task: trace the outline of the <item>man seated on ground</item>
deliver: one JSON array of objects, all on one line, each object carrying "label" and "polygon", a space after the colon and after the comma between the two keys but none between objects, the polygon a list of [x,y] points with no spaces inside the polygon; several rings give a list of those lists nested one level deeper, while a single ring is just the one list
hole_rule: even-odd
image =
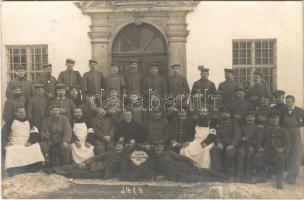
[{"label": "man seated on ground", "polygon": [[92,119],[92,125],[94,132],[93,138],[94,150],[95,155],[97,155],[113,149],[114,147],[113,139],[114,133],[114,126],[110,118],[106,116],[107,112],[107,111],[103,109],[99,109],[96,116]]},{"label": "man seated on ground", "polygon": [[283,189],[283,175],[286,158],[287,153],[290,146],[290,141],[288,132],[285,128],[281,128],[279,124],[280,118],[280,112],[271,112],[268,116],[269,121],[270,125],[264,128],[258,136],[257,143],[257,152],[254,156],[254,164],[257,170],[258,179],[257,182],[265,182],[266,176],[266,168],[268,172],[276,175],[276,189]]},{"label": "man seated on ground", "polygon": [[39,136],[38,129],[34,126],[31,130],[30,124],[26,117],[26,112],[24,107],[18,107],[15,116],[15,118],[10,126],[10,130],[7,143],[5,148],[6,152],[5,157],[5,168],[9,175],[13,175],[24,172],[32,171],[36,167],[42,164],[45,160],[40,148],[39,141]]},{"label": "man seated on ground", "polygon": [[82,109],[77,107],[74,111],[74,119],[72,127],[73,129],[73,136],[72,138],[73,142],[71,145],[72,160],[76,163],[80,163],[85,160],[95,155],[93,151],[94,147],[92,144],[93,130],[90,124],[85,120],[83,116]]},{"label": "man seated on ground", "polygon": [[160,144],[156,144],[154,148],[156,155],[155,162],[156,166],[155,169],[158,175],[164,175],[168,180],[173,181],[189,182],[212,181],[225,181],[228,177],[222,173],[213,171],[208,169],[202,169],[197,167],[194,161],[189,158],[170,150],[164,150],[164,145]]},{"label": "man seated on ground", "polygon": [[86,179],[90,178],[93,179],[97,179],[110,178],[118,176],[120,172],[122,159],[125,157],[123,151],[123,145],[119,144],[114,146],[114,150],[108,151],[92,157],[78,164],[77,163],[56,167],[50,168],[43,171],[50,173],[56,173],[64,176],[68,178],[82,178]]},{"label": "man seated on ground", "polygon": [[41,132],[41,140],[45,146],[43,148],[46,154],[48,154],[49,160],[49,164],[51,167],[60,165],[69,164],[70,162],[70,150],[69,143],[71,142],[72,134],[72,130],[69,119],[64,115],[60,115],[60,106],[56,103],[49,106],[49,110],[50,114],[49,117],[44,120],[42,125]]}]

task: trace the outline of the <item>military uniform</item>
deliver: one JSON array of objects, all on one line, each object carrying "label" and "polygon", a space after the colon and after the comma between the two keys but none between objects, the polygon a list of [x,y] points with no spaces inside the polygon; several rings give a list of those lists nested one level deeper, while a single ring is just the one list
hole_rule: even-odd
[{"label": "military uniform", "polygon": [[[49,99],[53,99],[56,95],[55,89],[56,83],[56,78],[52,76],[51,77],[51,73],[45,73],[38,77],[36,83],[39,84],[44,84],[45,91],[45,95],[49,97]],[[47,68],[48,67],[52,68],[52,65],[50,64],[46,64],[48,65],[44,65],[43,68]]]},{"label": "military uniform", "polygon": [[27,106],[27,112],[28,118],[31,123],[32,126],[36,126],[40,131],[42,123],[43,119],[47,116],[47,114],[48,98],[45,96],[39,96],[35,95],[29,99]]},{"label": "military uniform", "polygon": [[66,70],[61,72],[60,73],[58,77],[58,83],[63,83],[67,85],[67,87],[77,87],[79,88],[81,84],[81,76],[79,72],[78,71],[70,70]]},{"label": "military uniform", "polygon": [[[234,172],[234,162],[236,154],[236,148],[238,139],[239,141],[240,135],[240,131],[238,123],[236,121],[229,119],[225,119],[227,120],[221,120],[218,124],[216,130],[216,135],[215,146],[210,150],[211,156],[211,162],[212,168],[213,168],[218,171],[225,171],[225,172],[230,174]],[[216,145],[219,143],[223,144],[223,149],[221,149]],[[228,146],[233,146],[233,148],[227,149]]]},{"label": "military uniform", "polygon": [[57,96],[57,99],[55,99],[51,101],[50,101],[49,105],[55,104],[59,104],[60,105],[61,113],[62,114],[64,114],[70,121],[71,122],[72,122],[74,111],[74,110],[76,107],[73,101],[74,100],[69,99],[65,97],[63,98],[58,98]]},{"label": "military uniform", "polygon": [[238,142],[237,163],[237,176],[241,178],[247,178],[247,180],[251,178],[253,174],[253,166],[252,159],[253,161],[253,156],[256,150],[256,139],[258,135],[262,128],[258,128],[254,123],[252,124],[245,124],[240,126],[241,137],[240,138]]},{"label": "military uniform", "polygon": [[240,123],[248,111],[252,111],[255,110],[254,107],[247,99],[243,98],[235,98],[234,100],[228,107],[232,115],[240,115],[242,119],[238,120]]},{"label": "military uniform", "polygon": [[14,79],[9,81],[7,87],[6,92],[6,96],[7,98],[11,98],[13,94],[12,92],[13,88],[17,86],[21,86],[22,90],[22,94],[26,99],[26,100],[33,95],[34,95],[34,89],[32,81],[25,78],[21,78],[17,77]]},{"label": "military uniform", "polygon": [[[269,166],[274,164],[275,169],[273,170],[277,177],[277,183],[282,183],[285,161],[286,157],[290,144],[289,136],[287,130],[278,126],[274,127],[268,126],[262,130],[262,132],[258,135],[257,144],[257,149],[262,148],[262,151],[258,151],[254,156],[254,164],[257,171],[257,176],[265,180],[265,169],[267,165],[270,170]],[[283,152],[277,151],[282,147]]]},{"label": "military uniform", "polygon": [[67,117],[63,115],[58,115],[60,116],[56,117],[51,116],[45,119],[43,122],[41,130],[41,134],[42,142],[47,142],[49,145],[49,163],[51,167],[61,165],[68,164],[70,161],[70,151],[69,147],[66,147],[62,146],[63,141],[64,142],[69,143],[71,142],[72,134],[72,129],[70,123],[70,122]]},{"label": "military uniform", "polygon": [[14,119],[14,117],[18,107],[25,107],[26,105],[26,101],[25,97],[21,96],[19,97],[12,97],[6,100],[5,104],[4,105],[2,115],[3,119],[5,122],[9,122]]},{"label": "military uniform", "polygon": [[92,94],[101,94],[101,89],[105,89],[104,81],[105,82],[103,73],[95,70],[93,71],[85,72],[82,78],[82,90],[83,94],[87,94],[88,92]]},{"label": "military uniform", "polygon": [[168,94],[175,94],[173,95],[183,94],[185,95],[190,93],[190,91],[188,83],[186,78],[182,76],[177,74],[174,74],[168,77]]},{"label": "military uniform", "polygon": [[106,77],[105,79],[106,95],[108,96],[109,94],[111,89],[117,90],[117,91],[120,97],[123,93],[123,89],[127,88],[126,87],[126,83],[124,77],[119,74],[113,74],[111,75]]},{"label": "military uniform", "polygon": [[230,105],[234,100],[235,98],[235,94],[238,87],[239,87],[237,82],[233,80],[227,80],[219,84],[218,88],[218,92],[221,93],[222,97],[222,102],[224,106]]},{"label": "military uniform", "polygon": [[[271,93],[269,89],[265,84],[261,83],[254,83],[256,84],[251,87],[250,87],[247,93],[246,97],[249,99],[254,96],[259,97],[257,98],[265,97],[269,99],[271,99]],[[256,106],[258,106],[259,105],[258,101],[254,100],[251,100],[252,103]]]},{"label": "military uniform", "polygon": [[194,161],[188,158],[173,151],[168,150],[163,152],[156,154],[156,168],[157,174],[164,175],[168,180],[173,181],[189,182],[210,181],[222,181],[227,180],[227,176],[223,174],[207,169],[199,169],[195,167]]},{"label": "military uniform", "polygon": [[143,78],[142,74],[138,73],[139,72],[133,73],[131,72],[125,76],[126,84],[127,94],[138,94],[136,95],[142,94],[142,88]]},{"label": "military uniform", "polygon": [[169,141],[171,142],[172,150],[174,150],[178,153],[181,147],[181,146],[176,148],[172,146],[174,141],[181,144],[192,141],[194,139],[195,131],[195,122],[192,120],[188,118],[184,119],[181,119],[177,117],[175,117],[169,124]]},{"label": "military uniform", "polygon": [[149,118],[147,130],[147,142],[153,144],[167,144],[167,143],[169,139],[169,126],[168,122],[166,118],[162,116],[160,119],[154,119],[153,117]]},{"label": "military uniform", "polygon": [[144,142],[146,138],[144,133],[142,129],[137,122],[133,120],[129,122],[124,121],[126,120],[122,120],[117,124],[114,136],[114,142],[117,143],[120,137],[123,137],[125,142],[125,143],[129,143],[130,140],[133,139],[138,143]]},{"label": "military uniform", "polygon": [[149,93],[149,89],[152,89],[151,94],[155,94],[161,97],[165,97],[163,96],[167,95],[167,84],[164,78],[159,75],[153,76],[152,75],[144,79],[143,84],[143,91],[145,95],[148,95]]},{"label": "military uniform", "polygon": [[[114,132],[114,126],[112,122],[109,118],[105,117],[102,117],[98,115],[96,115],[92,120],[92,125],[94,132],[94,143],[93,141],[94,147],[94,152],[96,155],[111,150],[113,150],[114,146],[113,142]],[[106,136],[110,136],[110,141],[107,141],[103,138]]]}]

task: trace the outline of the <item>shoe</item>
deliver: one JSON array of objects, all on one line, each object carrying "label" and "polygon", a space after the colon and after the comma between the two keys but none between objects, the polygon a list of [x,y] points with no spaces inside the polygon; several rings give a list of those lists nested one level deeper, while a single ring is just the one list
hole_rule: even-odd
[{"label": "shoe", "polygon": [[284,189],[283,186],[283,185],[282,181],[277,181],[276,184],[276,188],[279,189]]}]

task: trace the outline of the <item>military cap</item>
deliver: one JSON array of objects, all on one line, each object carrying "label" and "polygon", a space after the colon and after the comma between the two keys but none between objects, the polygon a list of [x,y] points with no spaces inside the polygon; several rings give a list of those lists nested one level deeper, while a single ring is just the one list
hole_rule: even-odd
[{"label": "military cap", "polygon": [[135,59],[130,59],[129,62],[129,64],[136,63],[137,63],[139,62]]},{"label": "military cap", "polygon": [[91,59],[89,60],[89,64],[93,63],[97,64],[99,62],[97,60]]},{"label": "military cap", "polygon": [[70,63],[75,64],[75,61],[73,59],[69,58],[67,58],[66,61],[66,63]]},{"label": "military cap", "polygon": [[274,110],[272,111],[268,114],[268,118],[272,118],[276,116],[280,118],[280,112]]},{"label": "military cap", "polygon": [[45,68],[49,67],[52,68],[52,64],[46,64],[41,67]]},{"label": "military cap", "polygon": [[58,83],[57,85],[56,83],[56,89],[64,89],[68,86],[67,85],[62,83]]},{"label": "military cap", "polygon": [[244,91],[246,90],[242,87],[238,87],[236,90],[236,92],[240,91]]},{"label": "military cap", "polygon": [[255,112],[250,110],[251,111],[247,111],[245,114],[246,116],[251,115],[256,116],[256,113]]},{"label": "military cap", "polygon": [[255,75],[261,76],[262,77],[263,76],[262,72],[258,71],[255,71],[254,74]]},{"label": "military cap", "polygon": [[179,67],[180,69],[181,65],[179,64],[174,64],[170,67],[172,68]]},{"label": "military cap", "polygon": [[198,67],[198,71],[199,70],[202,72],[209,72],[209,68],[205,68],[203,65],[199,65]]},{"label": "military cap", "polygon": [[284,96],[285,95],[285,91],[281,90],[275,90],[273,93],[274,96],[276,97],[280,96]]},{"label": "military cap", "polygon": [[15,67],[16,72],[18,70],[26,70],[27,69],[26,66],[22,65],[19,65]]},{"label": "military cap", "polygon": [[156,63],[151,63],[149,64],[150,68],[155,67],[159,68],[159,65]]},{"label": "military cap", "polygon": [[225,73],[233,73],[233,69],[226,69],[228,68],[224,69]]},{"label": "military cap", "polygon": [[54,108],[59,108],[62,106],[58,103],[55,103],[51,104],[48,108],[48,110],[50,110]]},{"label": "military cap", "polygon": [[36,88],[44,88],[44,84],[37,84],[39,83],[33,85],[35,89]]}]

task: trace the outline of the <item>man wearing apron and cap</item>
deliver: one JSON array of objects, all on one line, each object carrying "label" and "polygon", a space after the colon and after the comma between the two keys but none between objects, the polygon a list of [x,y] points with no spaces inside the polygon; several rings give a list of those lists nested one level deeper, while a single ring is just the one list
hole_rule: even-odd
[{"label": "man wearing apron and cap", "polygon": [[104,76],[102,72],[96,70],[98,62],[96,60],[92,59],[90,60],[89,61],[90,71],[84,73],[82,80],[82,91],[83,95],[86,95],[87,93],[94,94],[101,94],[101,89],[105,89]]},{"label": "man wearing apron and cap", "polygon": [[35,90],[35,95],[29,99],[27,106],[27,110],[28,118],[31,123],[32,126],[36,126],[38,129],[40,131],[43,119],[46,117],[47,113],[48,99],[45,95],[45,88],[44,84],[34,84]]},{"label": "man wearing apron and cap", "polygon": [[22,95],[26,98],[26,100],[34,94],[34,89],[32,85],[33,84],[32,81],[27,79],[26,76],[26,66],[24,66],[20,65],[15,68],[16,72],[16,77],[12,80],[9,81],[7,86],[6,93],[6,97],[9,98],[13,96],[12,90],[17,86],[17,85],[21,87],[22,91]]},{"label": "man wearing apron and cap", "polygon": [[68,88],[67,87],[68,91],[70,87],[77,87],[79,88],[81,84],[81,76],[79,72],[80,71],[75,71],[73,70],[75,62],[73,59],[67,58],[66,60],[66,64],[67,70],[60,72],[59,76],[58,77],[58,83],[62,83],[66,84]]},{"label": "man wearing apron and cap", "polygon": [[45,95],[51,100],[51,99],[55,98],[55,92],[56,78],[51,75],[52,71],[52,64],[45,64],[47,65],[43,65],[43,68],[44,72],[41,76],[37,78],[37,83],[40,84],[44,84],[45,91]]}]

